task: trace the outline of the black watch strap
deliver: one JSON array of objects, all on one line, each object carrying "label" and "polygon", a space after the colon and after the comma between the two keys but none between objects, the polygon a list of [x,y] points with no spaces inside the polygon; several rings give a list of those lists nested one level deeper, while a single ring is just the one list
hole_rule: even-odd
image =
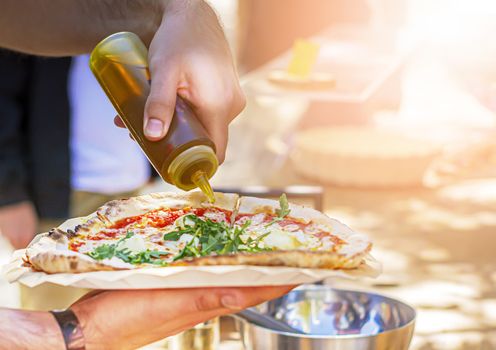
[{"label": "black watch strap", "polygon": [[85,350],[85,342],[83,333],[79,321],[74,313],[71,309],[60,311],[50,311],[53,315],[60,327],[64,340],[67,350]]}]

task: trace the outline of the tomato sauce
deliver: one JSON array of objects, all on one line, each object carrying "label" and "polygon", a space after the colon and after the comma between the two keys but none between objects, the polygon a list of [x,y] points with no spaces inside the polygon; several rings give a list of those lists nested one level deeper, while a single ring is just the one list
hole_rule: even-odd
[{"label": "tomato sauce", "polygon": [[167,211],[153,212],[147,213],[144,217],[148,219],[147,225],[157,228],[160,228],[171,225],[180,217],[186,213],[182,210],[176,210],[174,211]]},{"label": "tomato sauce", "polygon": [[306,223],[300,220],[292,218],[286,218],[278,222],[278,224],[282,227],[288,226],[290,225],[294,225],[298,226],[299,229],[304,230],[305,227],[308,226],[308,223]]},{"label": "tomato sauce", "polygon": [[142,216],[135,216],[133,217],[129,217],[118,221],[110,228],[116,229],[120,229],[125,227],[141,219]]},{"label": "tomato sauce", "polygon": [[[297,225],[300,229],[304,229],[309,224],[304,221],[300,219],[290,217],[286,217],[281,220],[277,222],[280,227],[282,227],[290,225]],[[252,214],[246,213],[242,213],[244,214],[238,214],[236,217],[236,221],[237,221],[244,218],[250,218],[256,215],[262,214],[264,215],[263,224],[267,224],[273,221],[277,217],[274,215],[267,214],[263,213]]]},{"label": "tomato sauce", "polygon": [[246,218],[250,218],[256,215],[259,215],[257,214],[238,214],[236,217],[235,221],[239,221],[241,219]]},{"label": "tomato sauce", "polygon": [[90,240],[95,240],[95,241],[107,239],[114,239],[120,233],[122,233],[122,231],[115,230],[111,229],[113,230],[106,230],[98,232],[95,236],[88,236],[87,239]]},{"label": "tomato sauce", "polygon": [[[95,241],[110,239],[116,239],[121,237],[128,230],[138,229],[144,226],[157,228],[162,228],[173,224],[180,217],[186,214],[191,213],[199,217],[205,217],[206,212],[220,212],[224,214],[226,222],[230,222],[232,214],[230,211],[218,208],[191,208],[187,207],[180,209],[160,209],[141,215],[126,218],[118,221],[111,226],[93,235],[85,237],[86,240]],[[78,251],[80,247],[84,244],[84,241],[74,241],[69,244],[69,249],[73,251]],[[139,226],[141,222],[143,226]]]},{"label": "tomato sauce", "polygon": [[[299,229],[305,232],[305,228],[311,224],[311,222],[308,223],[301,219],[290,217],[286,217],[276,223],[282,228],[286,226],[293,225],[297,225]],[[320,239],[325,237],[329,237],[332,242],[337,245],[346,243],[343,240],[329,232],[325,231],[321,231],[312,234]],[[258,214],[243,213],[236,216],[236,222],[244,218],[250,218]],[[264,214],[264,218],[263,223],[267,224],[273,221],[276,216],[268,214]]]},{"label": "tomato sauce", "polygon": [[320,239],[325,237],[329,237],[332,242],[337,245],[346,243],[344,241],[338,237],[328,232],[324,231],[321,231],[314,234],[314,235]]},{"label": "tomato sauce", "polygon": [[79,249],[84,243],[83,241],[73,241],[69,243],[69,250],[71,250],[77,252]]},{"label": "tomato sauce", "polygon": [[[196,208],[192,210],[192,213],[199,217],[203,217],[204,216],[206,212],[206,208]],[[216,210],[217,212],[217,209]]]},{"label": "tomato sauce", "polygon": [[118,230],[127,227],[143,219],[147,219],[146,225],[157,228],[162,228],[173,224],[180,217],[186,214],[191,213],[199,217],[204,217],[206,212],[222,212],[225,216],[227,221],[230,221],[232,212],[218,208],[184,208],[182,209],[161,209],[150,212],[143,215],[126,218],[117,222],[108,229]]}]

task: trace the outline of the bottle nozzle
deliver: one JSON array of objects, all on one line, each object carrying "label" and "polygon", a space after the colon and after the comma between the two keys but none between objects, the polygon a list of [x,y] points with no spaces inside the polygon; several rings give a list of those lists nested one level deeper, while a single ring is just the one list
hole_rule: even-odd
[{"label": "bottle nozzle", "polygon": [[215,200],[214,193],[210,185],[209,180],[214,174],[217,168],[218,164],[214,151],[211,147],[204,145],[196,145],[185,150],[175,157],[168,167],[167,173],[171,180],[171,182],[179,188],[187,191],[196,188],[200,188],[202,192],[206,195],[212,204]]},{"label": "bottle nozzle", "polygon": [[192,178],[191,178],[193,182],[207,197],[210,203],[214,203],[215,202],[215,198],[213,190],[209,182],[209,180],[205,172],[200,170],[198,170],[193,174]]}]

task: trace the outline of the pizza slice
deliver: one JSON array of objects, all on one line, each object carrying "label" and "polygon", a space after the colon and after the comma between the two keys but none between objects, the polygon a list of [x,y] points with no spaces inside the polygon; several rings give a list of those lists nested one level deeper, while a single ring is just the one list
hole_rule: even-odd
[{"label": "pizza slice", "polygon": [[79,272],[150,267],[196,265],[242,265],[287,266],[307,268],[349,269],[359,267],[372,246],[365,236],[356,233],[346,226],[317,211],[288,203],[284,195],[279,201],[216,193],[216,202],[212,206],[201,192],[191,192],[183,195],[162,193],[109,202],[81,224],[55,229],[31,245],[27,252],[28,262],[36,269],[50,273],[65,272]]}]

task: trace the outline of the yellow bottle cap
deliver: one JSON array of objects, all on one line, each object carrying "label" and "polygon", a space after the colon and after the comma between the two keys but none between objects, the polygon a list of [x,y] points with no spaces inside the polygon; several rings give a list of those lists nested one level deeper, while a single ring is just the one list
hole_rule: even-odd
[{"label": "yellow bottle cap", "polygon": [[170,164],[167,171],[172,183],[179,188],[185,190],[190,190],[198,187],[206,194],[210,201],[214,200],[212,189],[208,181],[215,173],[218,167],[218,160],[212,148],[205,145],[198,145],[189,148],[180,153]]}]

